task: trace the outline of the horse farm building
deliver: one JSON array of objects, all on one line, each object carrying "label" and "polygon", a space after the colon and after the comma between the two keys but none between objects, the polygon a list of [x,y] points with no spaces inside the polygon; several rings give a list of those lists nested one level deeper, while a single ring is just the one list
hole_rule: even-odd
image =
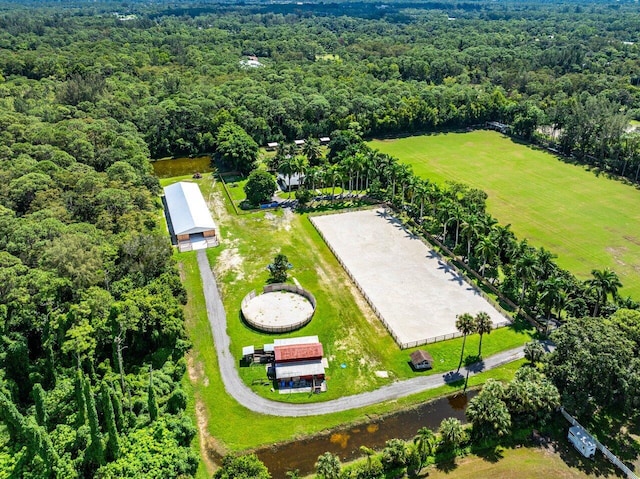
[{"label": "horse farm building", "polygon": [[201,249],[217,245],[217,228],[198,185],[191,182],[178,182],[164,188],[164,197],[169,228],[173,238],[182,251],[193,249]]},{"label": "horse farm building", "polygon": [[326,359],[323,358],[323,347],[316,336],[279,339],[274,340],[274,362],[272,372],[279,389],[304,388],[316,392],[326,390],[325,375]]}]

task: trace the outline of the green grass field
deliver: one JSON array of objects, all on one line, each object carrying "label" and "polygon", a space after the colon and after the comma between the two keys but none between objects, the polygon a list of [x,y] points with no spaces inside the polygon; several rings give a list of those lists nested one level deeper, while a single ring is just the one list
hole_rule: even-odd
[{"label": "green grass field", "polygon": [[587,279],[592,269],[610,268],[617,272],[624,286],[620,293],[640,300],[640,192],[633,187],[586,170],[582,167],[565,163],[545,151],[517,143],[493,131],[476,131],[468,133],[451,133],[372,141],[370,145],[411,165],[416,174],[442,184],[447,180],[463,182],[485,191],[489,196],[487,210],[503,224],[510,224],[519,239],[527,238],[532,245],[543,246],[558,255],[558,264],[572,272],[581,279]]},{"label": "green grass field", "polygon": [[[330,360],[328,393],[320,395],[300,395],[282,396],[270,391],[270,386],[251,383],[265,378],[264,367],[240,368],[241,377],[259,394],[277,400],[297,402],[321,401],[376,388],[391,381],[414,376],[407,362],[411,350],[401,351],[368,307],[356,293],[347,276],[305,215],[277,212],[258,212],[236,216],[219,182],[206,178],[198,181],[206,198],[213,192],[215,217],[221,231],[222,241],[221,246],[206,251],[221,285],[228,320],[228,330],[232,340],[232,352],[239,361],[242,346],[252,344],[259,346],[273,340],[273,336],[259,333],[245,326],[239,315],[240,301],[250,290],[262,288],[267,278],[266,266],[277,252],[283,251],[294,266],[291,274],[316,295],[318,306],[316,315],[309,325],[290,336],[318,334],[325,347],[325,354]],[[188,335],[193,344],[189,359],[189,378],[193,387],[189,390],[196,418],[208,433],[195,444],[204,454],[208,450],[241,450],[311,434],[346,423],[360,421],[460,389],[462,384],[451,385],[399,400],[362,409],[302,420],[293,418],[276,418],[252,413],[225,394],[219,374],[216,354],[204,308],[204,300],[194,252],[175,254],[189,298],[185,312]],[[487,356],[495,352],[521,345],[530,339],[529,331],[501,328],[483,339],[483,354]],[[461,338],[428,346],[436,362],[434,375],[456,368],[459,359]],[[470,384],[480,384],[490,377],[509,379],[521,362],[470,378]],[[474,335],[467,339],[466,353],[473,354],[478,350],[478,336]],[[389,371],[390,379],[378,378],[374,373],[378,370]],[[348,366],[344,369],[337,366],[343,362]]]}]

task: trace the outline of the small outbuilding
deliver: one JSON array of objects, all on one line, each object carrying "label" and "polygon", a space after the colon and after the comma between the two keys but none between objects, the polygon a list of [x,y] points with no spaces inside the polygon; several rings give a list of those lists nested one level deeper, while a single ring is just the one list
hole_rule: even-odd
[{"label": "small outbuilding", "polygon": [[425,370],[432,369],[433,365],[433,359],[431,355],[427,351],[423,350],[417,350],[410,354],[410,358],[411,366],[416,370]]},{"label": "small outbuilding", "polygon": [[321,137],[320,136],[319,141],[321,145],[326,145],[330,143],[330,137]]},{"label": "small outbuilding", "polygon": [[305,144],[305,140],[303,139],[296,139],[295,141],[294,139],[294,144],[298,147],[300,147],[304,145]]},{"label": "small outbuilding", "polygon": [[273,151],[277,149],[279,145],[279,143],[277,142],[268,142],[266,147],[267,151]]}]

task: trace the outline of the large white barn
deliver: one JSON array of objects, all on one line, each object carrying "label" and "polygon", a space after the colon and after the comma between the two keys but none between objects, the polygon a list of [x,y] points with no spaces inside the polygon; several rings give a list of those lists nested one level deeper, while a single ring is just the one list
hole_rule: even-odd
[{"label": "large white barn", "polygon": [[179,244],[183,242],[191,242],[204,239],[206,243],[210,243],[210,239],[216,239],[216,225],[212,217],[198,185],[190,182],[178,182],[164,188],[166,204],[173,232]]}]

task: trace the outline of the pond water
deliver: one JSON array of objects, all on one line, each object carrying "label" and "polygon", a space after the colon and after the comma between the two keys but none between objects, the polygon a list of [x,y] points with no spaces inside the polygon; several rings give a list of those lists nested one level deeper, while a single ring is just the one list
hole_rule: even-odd
[{"label": "pond water", "polygon": [[169,178],[177,176],[191,175],[197,172],[204,173],[212,171],[214,169],[211,163],[211,156],[205,155],[206,156],[163,159],[151,162],[155,173],[158,178]]},{"label": "pond water", "polygon": [[395,414],[347,429],[336,430],[329,433],[297,441],[290,442],[257,450],[256,454],[267,467],[274,479],[286,478],[286,472],[298,469],[301,476],[313,473],[318,456],[326,452],[338,455],[343,462],[350,461],[362,456],[359,446],[364,446],[377,450],[383,449],[386,441],[395,438],[406,440],[412,439],[420,428],[427,427],[435,431],[444,418],[454,417],[465,423],[465,411],[468,401],[478,393],[470,390],[466,395],[461,393],[456,395],[435,400]]}]

